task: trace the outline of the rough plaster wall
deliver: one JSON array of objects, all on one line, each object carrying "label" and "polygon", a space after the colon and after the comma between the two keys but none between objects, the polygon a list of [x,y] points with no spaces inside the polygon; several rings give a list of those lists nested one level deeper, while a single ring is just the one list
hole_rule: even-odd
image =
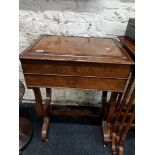
[{"label": "rough plaster wall", "polygon": [[[50,34],[68,36],[77,36],[100,37],[113,37],[117,36],[124,35],[126,29],[127,23],[129,18],[134,17],[135,12],[134,5],[134,0],[34,0],[19,0],[20,7],[19,16],[19,38],[20,36],[19,48],[20,52],[24,50],[29,44],[41,34]],[[55,101],[70,102],[75,102],[79,104],[83,102],[89,104],[99,103],[101,99],[101,92],[97,91],[88,91],[68,89],[53,89],[52,99]],[[25,99],[35,99],[31,90],[26,90]],[[24,80],[21,68],[20,69],[20,78],[24,83]]]}]

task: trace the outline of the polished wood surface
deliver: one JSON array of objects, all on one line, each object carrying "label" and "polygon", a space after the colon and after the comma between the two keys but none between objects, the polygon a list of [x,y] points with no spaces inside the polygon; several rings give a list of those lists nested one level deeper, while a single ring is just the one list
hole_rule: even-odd
[{"label": "polished wood surface", "polygon": [[66,87],[73,88],[92,89],[105,90],[119,92],[123,91],[126,82],[133,62],[124,49],[119,47],[117,40],[101,38],[91,38],[71,37],[49,36],[41,36],[36,44],[29,49],[20,54],[20,58],[27,86],[29,87]]},{"label": "polished wood surface", "polygon": [[[117,92],[123,92],[131,69],[134,63],[124,48],[120,44],[116,39],[100,38],[73,37],[52,36],[50,35],[43,35],[38,38],[35,42],[22,53],[20,55],[20,59],[27,87],[33,89],[35,95],[36,101],[36,111],[38,115],[43,117],[44,120],[41,139],[45,141],[47,140],[47,131],[49,123],[48,110],[47,111],[49,103],[48,103],[45,109],[40,91],[40,87],[46,88],[46,90],[53,87],[62,88],[91,89],[95,90],[110,91],[114,92],[117,97]],[[48,102],[51,100],[49,98]],[[110,113],[112,113],[112,109]]]},{"label": "polished wood surface", "polygon": [[44,74],[49,75],[55,74],[55,75],[59,74],[60,75],[68,75],[90,77],[109,77],[114,78],[112,77],[119,78],[127,78],[130,70],[130,65],[112,64],[102,64],[92,63],[76,62],[72,62],[54,61],[45,61],[29,60],[25,60],[27,61],[22,60],[23,64],[22,66],[25,74],[36,74],[40,75]]},{"label": "polished wood surface", "polygon": [[128,64],[133,64],[132,60],[130,58],[125,50],[120,48],[119,42],[117,40],[104,38],[76,37],[67,37],[57,36],[43,35],[38,39],[32,47],[25,50],[20,56],[20,58],[26,59],[51,60],[66,61],[79,62],[86,62],[107,63]]},{"label": "polished wood surface", "polygon": [[134,61],[135,59],[135,44],[132,40],[127,37],[119,37],[120,43],[127,51],[130,56],[131,56]]},{"label": "polished wood surface", "polygon": [[91,89],[104,90],[111,91],[115,91],[117,92],[122,91],[124,90],[125,82],[126,84],[126,79],[115,79],[107,78],[109,79],[99,78],[92,78],[86,77],[88,78],[83,77],[79,77],[75,76],[76,77],[70,76],[69,76],[51,75],[25,75],[26,82],[29,88],[30,87],[55,87],[59,88],[63,87],[74,88]]},{"label": "polished wood surface", "polygon": [[44,104],[43,105],[43,101],[41,93],[40,88],[33,88],[34,96],[35,94],[36,104],[36,111],[38,115],[39,116],[43,117],[43,124],[41,134],[41,140],[44,141],[48,141],[47,134],[50,121],[49,118],[50,108],[49,110],[51,99],[51,90],[50,88],[46,88],[46,96]]},{"label": "polished wood surface", "polygon": [[[103,121],[102,123],[103,129],[104,142],[107,143],[111,142],[112,144],[112,151],[113,155],[123,155],[123,147],[125,140],[126,137],[130,128],[136,126],[134,125],[135,115],[135,70],[135,66],[133,65],[131,70],[129,78],[125,88],[124,92],[119,93],[119,94],[116,100],[113,100],[114,96],[114,95],[111,96],[112,104],[109,104],[109,106],[107,112],[107,121]],[[134,61],[135,59],[135,44],[130,40],[126,37],[119,37],[121,46],[125,48]],[[113,110],[113,112],[109,112]]]}]

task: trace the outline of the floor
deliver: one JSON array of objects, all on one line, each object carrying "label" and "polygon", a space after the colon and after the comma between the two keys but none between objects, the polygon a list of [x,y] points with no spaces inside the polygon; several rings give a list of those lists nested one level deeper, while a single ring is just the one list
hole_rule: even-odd
[{"label": "floor", "polygon": [[[33,127],[34,131],[33,132],[33,136],[30,142],[24,149],[22,153],[22,155],[105,155],[111,155],[111,145],[104,145],[102,135],[101,125],[101,121],[99,120],[95,120],[95,118],[83,117],[60,116],[52,116],[51,120],[51,124],[49,130],[49,140],[46,142],[41,142],[40,139],[40,132],[41,124],[42,120],[36,116],[35,110],[34,108],[34,104],[22,104],[20,107],[20,116],[22,116],[31,120]],[[124,146],[124,155],[134,155],[135,153],[135,134],[134,130],[131,130],[128,135]]]}]

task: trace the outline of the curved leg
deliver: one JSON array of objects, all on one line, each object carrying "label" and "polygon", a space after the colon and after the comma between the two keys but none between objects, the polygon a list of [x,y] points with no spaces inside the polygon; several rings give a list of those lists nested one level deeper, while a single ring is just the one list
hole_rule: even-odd
[{"label": "curved leg", "polygon": [[50,109],[51,95],[51,88],[46,88],[46,95],[45,102],[43,106],[43,108],[44,116],[42,129],[41,138],[42,141],[48,141],[47,135],[50,121],[49,116]]},{"label": "curved leg", "polygon": [[43,123],[41,135],[41,140],[44,141],[48,141],[48,139],[47,135],[50,121],[49,117],[44,117],[43,119]]},{"label": "curved leg", "polygon": [[51,88],[46,88],[46,95],[45,102],[43,105],[42,96],[40,90],[40,88],[33,88],[34,93],[36,101],[36,109],[37,115],[43,117],[43,124],[41,134],[41,139],[42,141],[46,141],[48,140],[47,135],[49,124],[50,120],[49,119],[50,103],[51,101]]},{"label": "curved leg", "polygon": [[33,90],[35,97],[36,102],[35,106],[36,112],[38,116],[43,116],[43,110],[42,97],[41,93],[39,88],[33,88]]},{"label": "curved leg", "polygon": [[109,100],[108,108],[106,112],[107,112],[106,117],[106,121],[102,121],[102,126],[104,141],[104,143],[108,143],[112,141],[111,136],[111,126],[112,126],[111,124],[113,120],[114,116],[115,109],[117,96],[118,96],[118,93],[114,93],[114,91],[111,95],[110,102]]}]

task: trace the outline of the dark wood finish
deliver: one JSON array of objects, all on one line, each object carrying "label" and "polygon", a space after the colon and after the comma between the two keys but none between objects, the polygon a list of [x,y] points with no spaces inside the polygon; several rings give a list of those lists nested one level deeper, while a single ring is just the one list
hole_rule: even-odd
[{"label": "dark wood finish", "polygon": [[46,141],[48,140],[47,135],[49,124],[50,123],[49,116],[50,109],[49,108],[51,100],[51,90],[50,88],[46,88],[46,94],[45,103],[43,104],[42,96],[40,90],[40,88],[33,88],[34,93],[36,101],[36,111],[38,115],[39,116],[43,117],[43,124],[41,134],[41,139],[42,141]]},{"label": "dark wood finish", "polygon": [[[110,119],[111,117],[113,118],[112,120],[108,120],[108,122],[103,121],[103,130],[104,131],[105,142],[111,142],[112,144],[112,151],[113,155],[123,155],[123,145],[125,141],[126,136],[128,132],[131,127],[134,127],[135,113],[135,100],[134,102],[135,96],[135,88],[134,84],[135,80],[135,69],[133,65],[130,73],[131,75],[128,82],[126,88],[123,93],[120,93],[116,101],[115,108],[115,110],[113,114],[111,112]],[[124,47],[132,58],[134,61],[135,59],[135,47],[134,43],[127,38],[125,37],[119,37],[121,46]],[[113,105],[112,103],[111,106],[109,104],[109,109],[114,109]],[[113,98],[113,97],[114,96],[110,97]]]},{"label": "dark wood finish", "polygon": [[135,89],[132,94],[128,104],[127,103],[127,107],[123,117],[121,121],[121,124],[124,124],[129,112],[129,111],[131,108],[134,102],[135,96]]},{"label": "dark wood finish", "polygon": [[120,42],[122,46],[126,49],[128,53],[132,58],[134,61],[135,59],[135,44],[132,40],[127,37],[119,37]]},{"label": "dark wood finish", "polygon": [[23,71],[25,76],[26,83],[28,87],[67,87],[72,88],[93,89],[113,91],[118,92],[122,92],[123,90],[129,74],[132,62],[132,61],[124,49],[119,48],[117,41],[112,39],[98,38],[91,38],[71,37],[49,36],[43,36],[41,40],[27,52],[20,55],[20,59],[22,64]]},{"label": "dark wood finish", "polygon": [[[121,117],[120,117],[120,113],[116,113],[116,116],[114,117],[118,118],[118,114],[119,115],[119,119],[115,119],[114,123],[108,123],[110,124],[108,130],[107,128],[105,129],[110,131],[106,133],[106,136],[109,136],[109,140],[108,138],[107,142],[112,142],[112,149],[113,155],[118,155],[123,154],[123,145],[125,141],[126,136],[129,130],[133,125],[133,122],[135,118],[135,112],[134,108],[131,108],[134,104],[135,90],[133,90],[129,100],[127,104],[124,112],[122,112],[123,110],[122,108],[121,114],[122,113]],[[127,100],[124,101],[127,102]],[[128,91],[127,89],[126,91]],[[132,109],[132,111],[130,110]],[[128,120],[127,118],[128,116]],[[130,90],[131,92],[131,89]]]},{"label": "dark wood finish", "polygon": [[27,145],[30,140],[32,136],[32,125],[30,121],[24,118],[21,118],[20,116],[19,121],[19,151],[20,151]]},{"label": "dark wood finish", "polygon": [[110,143],[112,141],[111,136],[111,123],[107,122],[109,121],[104,121],[103,119],[102,124],[102,130],[104,141],[105,144]]},{"label": "dark wood finish", "polygon": [[[56,36],[44,35],[39,38],[33,45],[27,48],[24,52],[20,54],[20,59],[27,87],[33,89],[35,95],[36,101],[36,111],[38,115],[44,117],[44,122],[42,132],[42,139],[46,141],[47,135],[47,129],[49,124],[49,120],[48,113],[50,99],[46,100],[47,104],[43,105],[42,100],[41,94],[39,88],[42,87],[46,88],[57,87],[62,87],[89,89],[94,89],[105,91],[112,91],[116,93],[116,97],[118,92],[123,92],[132,66],[134,64],[132,60],[124,48],[120,44],[117,40],[113,39],[103,38],[97,38],[75,37],[68,37]],[[109,110],[109,117],[111,117],[110,115],[114,110],[114,108]],[[110,104],[114,105],[114,102]]]},{"label": "dark wood finish", "polygon": [[89,104],[89,106],[69,105],[64,105],[52,104],[51,112],[50,112],[52,116],[59,116],[61,115],[66,116],[79,117],[83,117],[85,116],[99,119],[100,117],[101,119],[101,115],[100,108],[98,107],[90,106]]},{"label": "dark wood finish", "polygon": [[107,110],[107,112],[106,117],[107,115],[106,121],[104,120],[102,121],[102,125],[104,140],[105,143],[107,143],[111,142],[111,137],[110,133],[111,135],[111,129],[110,131],[111,127],[111,122],[112,122],[114,118],[113,119],[114,115],[115,109],[117,103],[116,100],[119,94],[117,93],[112,93],[110,99]]},{"label": "dark wood finish", "polygon": [[117,152],[117,148],[115,147],[117,147],[116,143],[116,139],[117,139],[116,133],[112,133],[112,151],[113,155],[117,155],[118,153]]},{"label": "dark wood finish", "polygon": [[25,50],[25,52],[20,54],[20,59],[39,60],[49,60],[73,62],[88,62],[92,63],[113,64],[133,64],[133,63],[127,52],[122,48],[118,47],[120,46],[118,41],[113,39],[101,38],[71,37],[53,36],[45,35],[41,37],[41,38],[34,46]]},{"label": "dark wood finish", "polygon": [[117,133],[112,133],[112,155],[123,155],[123,146],[117,146],[117,142],[119,139],[119,137],[115,134]]},{"label": "dark wood finish", "polygon": [[23,63],[22,67],[25,74],[32,74],[32,73],[36,75],[50,75],[54,74],[59,75],[67,75],[78,76],[76,75],[87,77],[100,77],[105,78],[103,77],[116,78],[127,78],[130,70],[130,66],[128,65],[123,65],[117,64],[119,65],[113,64],[101,64],[93,63],[75,62],[66,62],[44,61],[42,62],[38,60],[32,61],[32,60],[30,61],[23,61]]},{"label": "dark wood finish", "polygon": [[124,93],[119,93],[116,106],[115,108],[117,112],[120,107],[120,104],[123,94]]},{"label": "dark wood finish", "polygon": [[130,129],[135,118],[135,110],[130,117],[129,121],[125,126],[125,127],[124,131],[119,134],[121,134],[120,137],[118,144],[119,142],[119,146],[123,146],[123,145],[125,141],[126,136],[129,130]]},{"label": "dark wood finish", "polygon": [[104,90],[116,92],[119,92],[124,90],[124,87],[126,83],[126,79],[111,79],[97,78],[87,77],[69,76],[51,75],[25,75],[25,79],[28,87],[45,87],[43,88],[50,87],[56,87],[74,88],[78,88],[94,90],[95,89],[100,90]]},{"label": "dark wood finish", "polygon": [[118,96],[118,93],[112,93],[111,96],[109,103],[109,107],[107,113],[108,111],[107,116],[107,121],[110,122],[113,120],[113,115],[115,111],[116,104],[116,100]]},{"label": "dark wood finish", "polygon": [[129,95],[131,88],[133,84],[134,80],[133,73],[132,75],[128,85],[123,97],[122,102],[117,103],[120,105],[119,108],[117,116],[115,120],[115,121],[119,121],[121,113],[125,105],[127,98]]},{"label": "dark wood finish", "polygon": [[35,94],[36,106],[36,111],[38,116],[43,116],[43,110],[42,97],[41,92],[39,88],[33,88],[34,96]]}]

